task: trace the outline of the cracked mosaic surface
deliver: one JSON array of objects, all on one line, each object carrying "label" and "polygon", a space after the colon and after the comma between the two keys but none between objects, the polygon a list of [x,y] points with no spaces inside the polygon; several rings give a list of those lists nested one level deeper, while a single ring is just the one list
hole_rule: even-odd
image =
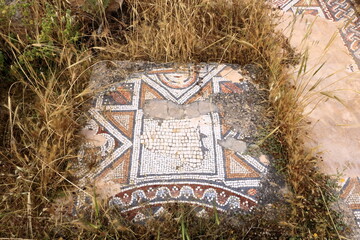
[{"label": "cracked mosaic surface", "polygon": [[352,55],[356,63],[360,68],[360,17],[355,8],[351,0],[270,0],[274,5],[280,8],[285,11],[291,11],[295,14],[303,13],[308,14],[316,15],[328,19],[332,21],[339,21],[343,20],[347,22],[340,30],[340,34],[343,40],[349,51]]},{"label": "cracked mosaic surface", "polygon": [[[124,213],[133,211],[146,205],[157,206],[162,203],[185,202],[211,207],[215,206],[221,211],[232,209],[248,210],[257,204],[257,196],[262,176],[267,172],[267,167],[258,158],[223,147],[218,142],[230,137],[243,136],[239,129],[235,130],[223,123],[222,115],[207,100],[214,94],[240,94],[249,90],[250,81],[242,77],[240,68],[228,65],[209,64],[198,66],[187,66],[180,69],[161,68],[133,74],[125,81],[116,84],[96,98],[94,105],[89,111],[92,119],[87,128],[104,137],[99,153],[101,159],[93,170],[80,172],[82,185],[94,180],[110,181],[121,184],[116,193],[111,199],[109,203],[120,207]],[[159,106],[151,109],[150,102],[161,101]],[[86,159],[80,156],[80,165],[86,165]],[[85,146],[81,156],[85,156],[87,148],[92,146]],[[165,116],[159,113],[167,108]],[[144,114],[145,107],[150,113]],[[237,73],[230,76],[231,71]]]},{"label": "cracked mosaic surface", "polygon": [[[206,134],[200,132],[200,124],[195,124],[189,119],[184,119],[164,120],[162,121],[150,119],[144,119],[143,130],[141,137],[141,142],[144,147],[144,156],[149,156],[149,158],[144,159],[141,171],[143,175],[156,174],[157,172],[174,173],[191,171],[193,169],[208,165],[204,163],[204,158],[208,150],[204,146],[204,142],[200,136],[201,134],[205,138],[211,135],[211,131]],[[202,120],[207,124],[211,124],[211,119],[204,117]],[[211,145],[213,142],[207,142]],[[211,157],[209,153],[207,156]]]}]

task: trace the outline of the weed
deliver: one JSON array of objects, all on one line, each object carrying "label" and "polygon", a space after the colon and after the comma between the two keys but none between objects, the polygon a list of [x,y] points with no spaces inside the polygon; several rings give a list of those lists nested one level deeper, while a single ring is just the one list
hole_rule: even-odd
[{"label": "weed", "polygon": [[[1,192],[0,237],[84,239],[209,239],[313,239],[332,239],[341,237],[348,231],[341,221],[340,215],[329,208],[329,204],[336,199],[331,193],[334,188],[329,184],[330,178],[317,172],[314,165],[317,160],[312,152],[305,151],[301,138],[303,124],[302,107],[297,101],[299,93],[287,82],[286,65],[298,62],[297,56],[281,33],[275,31],[274,14],[265,1],[235,0],[231,1],[181,0],[127,0],[120,18],[110,25],[105,11],[108,1],[86,1],[84,13],[78,9],[71,9],[67,3],[59,0],[50,1],[42,0],[38,1],[24,0],[21,4],[27,4],[25,8],[0,0],[0,42],[3,58],[2,67],[9,70],[8,76],[11,80],[6,84],[2,82],[1,109],[4,122],[4,142],[0,150]],[[214,210],[214,218],[196,218],[193,207],[178,205],[168,207],[170,217],[151,221],[146,225],[131,223],[115,209],[108,208],[94,198],[93,208],[84,209],[75,220],[63,213],[51,213],[50,208],[59,192],[69,192],[74,184],[71,180],[70,164],[76,159],[80,142],[77,133],[84,120],[83,114],[88,93],[86,89],[91,61],[104,58],[116,58],[120,60],[140,60],[158,62],[224,62],[241,64],[257,64],[261,69],[260,84],[269,91],[270,113],[274,126],[264,135],[262,146],[277,158],[277,168],[284,176],[291,191],[286,197],[286,205],[261,206],[250,213],[239,213],[230,217]],[[302,69],[306,72],[304,60]],[[93,9],[88,5],[95,4]]]}]

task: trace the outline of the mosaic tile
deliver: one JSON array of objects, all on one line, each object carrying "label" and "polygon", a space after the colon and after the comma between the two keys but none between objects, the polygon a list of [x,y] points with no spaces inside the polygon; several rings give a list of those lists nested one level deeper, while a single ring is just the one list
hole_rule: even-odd
[{"label": "mosaic tile", "polygon": [[[241,134],[224,121],[221,113],[211,101],[212,96],[219,94],[243,94],[253,88],[250,78],[242,76],[240,67],[231,65],[204,64],[199,66],[190,65],[180,68],[157,68],[132,74],[125,81],[117,83],[98,96],[89,112],[91,119],[87,127],[105,139],[100,151],[101,159],[92,171],[80,171],[79,175],[81,184],[94,181],[104,181],[118,183],[118,193],[111,197],[109,204],[120,207],[123,213],[127,213],[140,220],[144,218],[137,210],[147,206],[158,206],[164,203],[181,202],[194,204],[211,208],[215,205],[220,211],[235,210],[251,210],[256,204],[261,180],[267,172],[267,167],[256,157],[221,146],[218,142],[229,138],[242,139]],[[86,165],[86,149],[93,147],[85,145],[79,160],[79,167]],[[81,196],[77,202],[80,204]]]}]

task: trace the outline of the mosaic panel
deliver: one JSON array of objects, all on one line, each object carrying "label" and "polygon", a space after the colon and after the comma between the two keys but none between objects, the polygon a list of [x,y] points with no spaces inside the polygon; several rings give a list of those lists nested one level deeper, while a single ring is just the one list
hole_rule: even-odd
[{"label": "mosaic panel", "polygon": [[[102,159],[93,171],[82,173],[86,176],[80,180],[84,183],[88,180],[97,180],[112,181],[120,184],[117,194],[111,198],[110,204],[120,206],[124,213],[129,213],[146,205],[157,206],[162,203],[181,202],[192,203],[213,208],[214,204],[221,212],[232,209],[248,210],[257,204],[257,197],[261,179],[267,171],[266,167],[258,158],[223,147],[217,143],[225,138],[242,135],[223,123],[223,118],[217,109],[213,109],[211,103],[205,101],[213,94],[241,93],[246,90],[247,79],[243,79],[240,84],[237,77],[236,84],[232,82],[228,74],[235,67],[228,65],[209,64],[198,66],[188,66],[177,69],[161,68],[133,74],[125,81],[117,84],[98,96],[89,112],[92,118],[88,127],[107,137],[101,152]],[[149,117],[144,109],[152,100],[161,104],[152,110],[155,117]],[[80,157],[80,164],[84,164],[85,159]]]}]

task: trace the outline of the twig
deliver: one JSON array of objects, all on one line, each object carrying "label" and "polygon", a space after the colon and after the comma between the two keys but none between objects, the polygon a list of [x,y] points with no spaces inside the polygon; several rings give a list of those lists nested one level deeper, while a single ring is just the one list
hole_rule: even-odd
[{"label": "twig", "polygon": [[31,205],[32,207],[31,199],[31,195],[30,191],[28,192],[27,193],[27,215],[29,223],[29,227],[31,238],[33,238],[32,220],[31,213]]}]

